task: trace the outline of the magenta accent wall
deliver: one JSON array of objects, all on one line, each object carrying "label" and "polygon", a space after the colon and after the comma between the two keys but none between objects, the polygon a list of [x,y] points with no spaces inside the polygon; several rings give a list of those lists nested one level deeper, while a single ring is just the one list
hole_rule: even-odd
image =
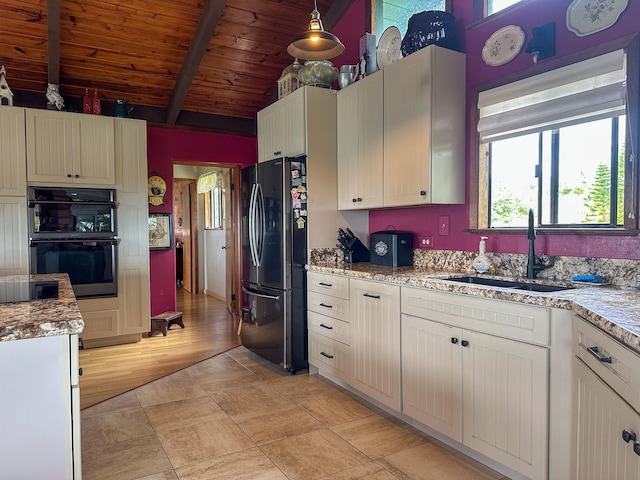
[{"label": "magenta accent wall", "polygon": [[[580,38],[566,28],[566,9],[570,2],[554,0],[529,0],[505,13],[497,15],[470,28],[465,28],[472,20],[471,0],[454,0],[453,8],[460,44],[467,55],[467,112],[476,106],[469,104],[469,91],[475,85],[489,81],[532,66],[532,56],[524,51],[509,63],[498,67],[491,67],[485,64],[481,57],[481,51],[487,39],[498,29],[511,24],[520,26],[527,36],[527,42],[532,38],[532,27],[541,26],[556,21],[556,57],[564,56],[640,31],[640,1],[632,0],[615,25],[603,31]],[[464,229],[468,228],[468,205],[432,206],[378,210],[369,212],[370,232],[386,229],[389,225],[418,235],[433,236],[435,249],[476,251],[479,240],[478,235],[465,233]],[[540,235],[536,243],[537,252],[542,254],[587,257],[640,259],[640,237],[570,236],[561,235],[547,236]],[[349,19],[364,15],[364,1],[356,1],[334,30],[348,49],[342,56],[350,59],[357,58],[357,42],[352,42],[350,38],[339,36],[342,31],[359,28],[358,21],[348,26]],[[490,235],[486,245],[489,251],[508,253],[526,253],[528,244],[523,235]],[[441,215],[450,217],[450,234],[445,236],[438,235],[438,220]],[[359,38],[364,32],[360,31],[352,37]],[[476,126],[467,125],[467,132]]]},{"label": "magenta accent wall", "polygon": [[[257,162],[257,138],[150,127],[149,127],[147,133],[148,175],[157,174],[166,179],[168,190],[164,198],[165,204],[158,206],[149,205],[149,213],[170,213],[174,210],[172,206],[173,192],[173,163],[180,162],[210,163],[246,166]],[[167,311],[176,310],[176,294],[175,249],[163,251],[150,251],[150,260],[151,314],[155,315]]]}]

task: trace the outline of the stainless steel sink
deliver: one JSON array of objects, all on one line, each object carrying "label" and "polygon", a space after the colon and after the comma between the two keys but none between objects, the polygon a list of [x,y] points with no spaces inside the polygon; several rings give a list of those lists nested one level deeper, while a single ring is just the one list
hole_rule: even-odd
[{"label": "stainless steel sink", "polygon": [[547,285],[543,284],[512,281],[495,279],[482,277],[466,276],[454,277],[446,278],[443,280],[454,281],[464,283],[489,286],[492,286],[537,292],[552,292],[565,290],[573,288],[569,286]]}]

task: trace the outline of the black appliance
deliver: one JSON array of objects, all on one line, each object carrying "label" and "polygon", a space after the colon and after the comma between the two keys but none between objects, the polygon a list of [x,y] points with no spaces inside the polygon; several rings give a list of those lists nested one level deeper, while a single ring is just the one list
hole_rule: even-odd
[{"label": "black appliance", "polygon": [[241,341],[243,345],[255,354],[292,373],[308,368],[307,357],[306,278],[305,265],[307,261],[307,215],[306,156],[292,158],[280,158],[247,167],[242,170],[241,190],[242,200],[242,311]]},{"label": "black appliance", "polygon": [[34,274],[68,273],[76,298],[108,297],[117,295],[117,250],[115,189],[83,189],[71,188],[29,187],[29,204],[30,272]]},{"label": "black appliance", "polygon": [[390,266],[409,266],[413,265],[413,233],[401,232],[393,230],[386,230],[377,232],[371,233],[370,238],[371,264]]}]

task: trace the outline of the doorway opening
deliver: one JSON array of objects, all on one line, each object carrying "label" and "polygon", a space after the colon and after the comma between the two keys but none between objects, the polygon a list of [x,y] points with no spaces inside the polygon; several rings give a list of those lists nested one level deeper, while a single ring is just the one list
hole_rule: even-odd
[{"label": "doorway opening", "polygon": [[238,166],[211,163],[206,164],[176,161],[174,165],[173,196],[174,237],[176,244],[176,287],[182,289],[189,294],[202,294],[216,298],[225,303],[228,311],[236,320],[240,307],[239,303],[240,237],[239,212],[240,205],[236,193],[235,185],[240,177],[240,170]]}]

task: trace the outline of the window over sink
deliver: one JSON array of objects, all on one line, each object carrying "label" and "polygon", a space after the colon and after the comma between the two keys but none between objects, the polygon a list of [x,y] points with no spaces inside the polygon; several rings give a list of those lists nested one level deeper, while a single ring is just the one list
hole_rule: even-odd
[{"label": "window over sink", "polygon": [[638,178],[637,153],[638,97],[637,90],[639,71],[637,38],[625,49],[621,48],[531,76],[524,75],[519,80],[489,88],[481,88],[478,93],[477,156],[472,162],[472,218],[470,228],[475,229],[505,229],[526,227],[529,207],[535,209],[538,226],[559,233],[577,230],[594,233],[637,233]]}]

